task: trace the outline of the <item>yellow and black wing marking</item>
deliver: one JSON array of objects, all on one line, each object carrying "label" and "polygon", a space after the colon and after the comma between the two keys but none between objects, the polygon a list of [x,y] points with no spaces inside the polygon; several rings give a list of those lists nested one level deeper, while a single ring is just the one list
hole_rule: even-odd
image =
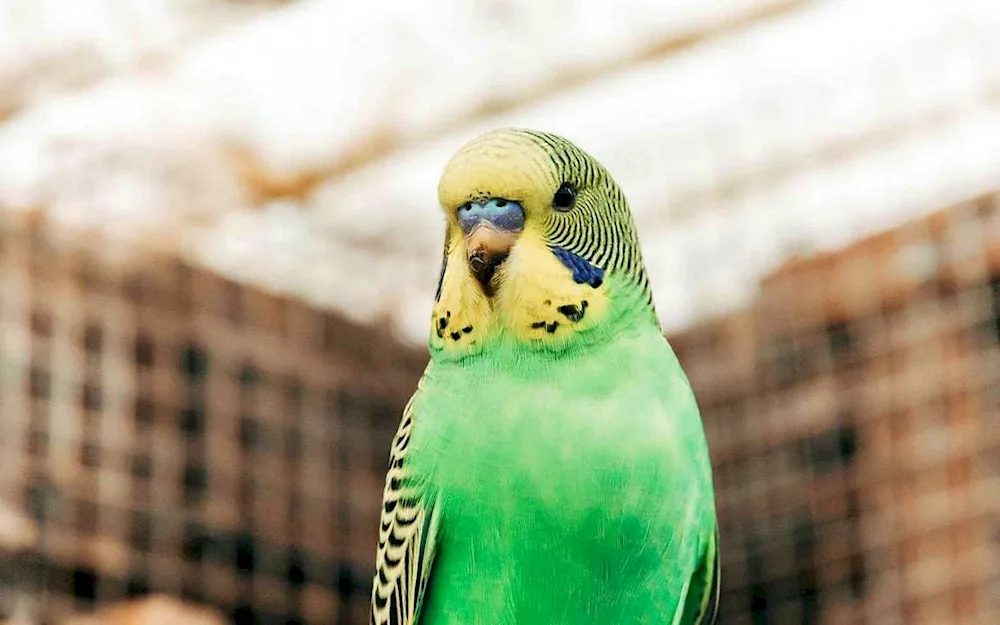
[{"label": "yellow and black wing marking", "polygon": [[405,460],[413,425],[413,398],[404,409],[402,420],[392,445],[381,514],[375,576],[373,582],[370,625],[413,625],[416,621],[426,588],[434,556],[438,517],[437,502],[429,498],[429,494],[418,479],[407,471]]}]

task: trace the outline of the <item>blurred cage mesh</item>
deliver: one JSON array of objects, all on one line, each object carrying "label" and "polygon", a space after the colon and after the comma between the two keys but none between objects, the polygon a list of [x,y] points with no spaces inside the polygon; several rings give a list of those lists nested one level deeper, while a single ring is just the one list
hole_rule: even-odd
[{"label": "blurred cage mesh", "polygon": [[701,405],[714,464],[722,545],[721,624],[874,623],[980,624],[997,623],[1000,564],[1000,355],[1000,194],[950,208],[857,243],[841,251],[788,262],[764,281],[758,300],[748,310],[671,337]]},{"label": "blurred cage mesh", "polygon": [[[427,355],[396,343],[388,331],[354,325],[296,300],[283,299],[164,257],[124,271],[102,263],[92,254],[47,236],[42,226],[10,217],[0,228],[0,531],[0,617],[25,609],[48,622],[133,596],[159,592],[212,607],[238,623],[365,623],[388,443]],[[670,336],[700,400],[714,463],[722,541],[721,624],[870,623],[995,624],[1000,585],[1000,193],[941,210],[840,250],[789,261],[764,280],[758,297],[747,309]]]},{"label": "blurred cage mesh", "polygon": [[29,224],[4,223],[0,237],[0,386],[4,424],[0,434],[0,500],[6,521],[0,525],[0,621],[22,610],[41,622],[55,622],[97,606],[148,593],[166,594],[213,607],[239,623],[366,623],[379,511],[389,443],[424,363],[425,354],[400,347],[372,329],[354,326],[332,315],[240,285],[175,261],[160,260],[141,270],[113,273],[82,251],[66,250]]},{"label": "blurred cage mesh", "polygon": [[[175,184],[198,188],[153,209],[192,216],[218,212],[231,190],[211,148],[174,149],[194,138],[179,100],[132,96],[130,88],[213,99],[230,119],[209,142],[251,137],[258,154],[236,168],[254,209],[298,197],[316,232],[345,219],[323,177],[339,170],[270,177],[269,164],[315,158],[313,139],[287,153],[290,135],[315,135],[349,165],[479,119],[597,120],[557,101],[521,100],[508,72],[486,75],[494,94],[438,128],[414,126],[430,89],[419,83],[418,114],[373,125],[373,150],[337,140],[327,127],[346,91],[360,89],[364,123],[407,102],[406,73],[389,74],[393,89],[316,74],[335,88],[324,101],[297,50],[308,49],[325,64],[339,61],[328,28],[302,35],[299,22],[274,20],[267,29],[293,28],[277,39],[251,35],[211,48],[241,57],[234,72],[218,74],[219,91],[165,67],[181,45],[200,50],[181,65],[222,61],[195,44],[195,32],[230,31],[229,8],[254,14],[266,4],[207,1],[99,12],[95,2],[81,24],[114,51],[108,63],[64,28],[23,29],[11,13],[10,76],[1,77],[0,121],[21,119],[52,172],[21,205],[0,208],[0,618],[51,624],[139,596],[163,594],[212,608],[235,623],[366,624],[381,497],[391,438],[428,355],[398,342],[384,325],[360,326],[298,300],[278,297],[172,258],[156,257],[126,268],[103,261],[87,242],[14,214],[84,214],[95,222],[126,216],[114,180],[150,182],[172,199]],[[669,336],[698,396],[714,464],[723,569],[720,624],[997,625],[1000,614],[1000,192],[979,197],[979,180],[966,201],[832,252],[791,260],[769,275],[748,307]],[[649,80],[668,79],[675,112],[608,65],[613,81],[581,93],[654,103],[635,124],[594,125],[631,140],[616,161],[671,185],[691,177],[669,208],[634,199],[643,187],[626,187],[635,208],[664,209],[657,228],[640,229],[647,241],[676,226],[682,237],[697,215],[779,199],[850,229],[861,205],[814,204],[797,189],[872,188],[884,200],[871,210],[916,209],[920,174],[935,179],[926,189],[954,191],[994,165],[978,137],[991,134],[999,92],[991,22],[927,12],[921,3],[816,3],[780,1],[727,3],[736,23],[788,11],[792,21],[759,22],[775,38],[750,40],[726,53],[750,62],[728,63],[715,45],[726,29],[695,30],[649,52],[679,59]],[[432,35],[423,21],[386,23],[371,22],[387,38],[361,39],[366,50],[392,38],[415,66],[444,67],[433,49],[407,46]],[[540,56],[529,74],[565,87],[590,81],[574,64]],[[717,107],[714,83],[691,79],[706,72],[740,85],[738,71],[761,72],[732,108]],[[87,87],[128,66],[126,59],[153,59],[124,90]],[[276,258],[260,239],[230,260],[259,272]],[[478,8],[523,30],[530,21],[511,3],[488,2]],[[665,173],[646,164],[667,145],[654,138],[669,133],[677,170]],[[612,26],[576,32],[568,20],[545,39],[610,36]],[[376,184],[406,189],[414,170],[388,167]],[[236,125],[268,127],[277,112],[298,121],[269,132],[230,135]],[[67,94],[84,106],[45,112],[43,99]],[[177,6],[221,8],[190,21]],[[701,43],[705,66],[688,65],[692,44]],[[804,164],[818,166],[810,179],[787,175]],[[33,162],[2,161],[18,178]],[[256,67],[258,48],[282,63]],[[115,137],[137,119],[141,128],[126,140]],[[285,36],[309,45],[273,48]],[[830,61],[826,48],[860,60]],[[684,280],[701,281],[699,258]],[[95,196],[79,205],[78,191],[92,186]],[[22,1],[29,18],[44,3]],[[852,116],[868,102],[877,114]],[[934,158],[963,166],[939,169]],[[134,43],[119,48],[118,30]]]},{"label": "blurred cage mesh", "polygon": [[[49,620],[146,592],[164,593],[216,608],[236,623],[366,623],[378,513],[389,441],[426,358],[373,329],[358,327],[294,301],[274,297],[174,261],[160,260],[141,270],[112,272],[85,253],[54,245],[36,226],[7,222],[0,236],[2,399],[0,486],[4,505],[30,521],[20,535],[5,526],[0,606],[9,614],[18,601],[32,601]],[[768,277],[752,307],[670,337],[700,399],[715,465],[724,570],[720,623],[987,623],[996,612],[1000,486],[1000,348],[1000,194],[946,209],[833,253],[791,261]]]}]

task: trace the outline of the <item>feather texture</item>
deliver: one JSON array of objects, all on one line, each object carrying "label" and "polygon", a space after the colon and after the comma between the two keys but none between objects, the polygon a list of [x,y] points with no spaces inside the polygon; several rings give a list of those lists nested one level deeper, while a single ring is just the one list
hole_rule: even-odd
[{"label": "feather texture", "polygon": [[713,625],[717,617],[718,606],[720,597],[720,583],[721,579],[718,528],[706,544],[701,556],[699,565],[691,579],[691,583],[684,607],[684,615],[681,622],[696,625]]},{"label": "feather texture", "polygon": [[380,518],[379,538],[372,598],[371,625],[408,625],[416,622],[422,595],[429,579],[434,557],[437,528],[437,502],[429,498],[420,481],[408,474],[405,460],[413,425],[413,398],[404,409],[403,417],[392,444]]},{"label": "feather texture", "polygon": [[[720,570],[711,468],[697,404],[683,370],[660,331],[636,233],[624,194],[599,162],[561,137],[529,130],[501,130],[479,137],[460,149],[445,168],[438,195],[448,221],[443,264],[431,322],[430,363],[405,412],[393,445],[386,484],[372,601],[372,624],[423,625],[634,623],[712,624],[717,607]],[[486,289],[470,272],[465,239],[455,214],[464,203],[500,198],[522,205],[525,225]]]}]

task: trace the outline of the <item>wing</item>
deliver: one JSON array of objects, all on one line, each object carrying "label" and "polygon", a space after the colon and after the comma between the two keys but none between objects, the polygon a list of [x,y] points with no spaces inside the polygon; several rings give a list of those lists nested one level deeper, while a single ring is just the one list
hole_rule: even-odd
[{"label": "wing", "polygon": [[407,469],[405,460],[413,425],[413,398],[404,409],[402,420],[392,444],[381,513],[376,569],[373,583],[370,624],[375,625],[413,625],[416,621],[427,584],[435,553],[435,542],[437,534],[438,509],[437,500],[431,500],[426,489]]},{"label": "wing", "polygon": [[686,625],[714,625],[717,617],[720,595],[720,573],[719,532],[717,526],[701,555],[698,567],[690,580],[683,610],[683,616],[680,622]]}]

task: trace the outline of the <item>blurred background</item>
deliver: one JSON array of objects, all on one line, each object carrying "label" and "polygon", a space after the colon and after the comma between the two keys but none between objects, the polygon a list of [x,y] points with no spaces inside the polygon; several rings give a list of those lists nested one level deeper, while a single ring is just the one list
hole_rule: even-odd
[{"label": "blurred background", "polygon": [[636,214],[660,315],[699,396],[715,466],[722,539],[722,624],[996,624],[1000,619],[1000,6],[994,0],[711,0],[342,2],[333,0],[1,0],[0,25],[0,619],[18,623],[366,623],[382,485],[392,433],[426,360],[425,336],[439,267],[443,218],[435,203],[438,175],[451,152],[481,130],[526,125],[564,134],[601,159],[625,189]]}]

